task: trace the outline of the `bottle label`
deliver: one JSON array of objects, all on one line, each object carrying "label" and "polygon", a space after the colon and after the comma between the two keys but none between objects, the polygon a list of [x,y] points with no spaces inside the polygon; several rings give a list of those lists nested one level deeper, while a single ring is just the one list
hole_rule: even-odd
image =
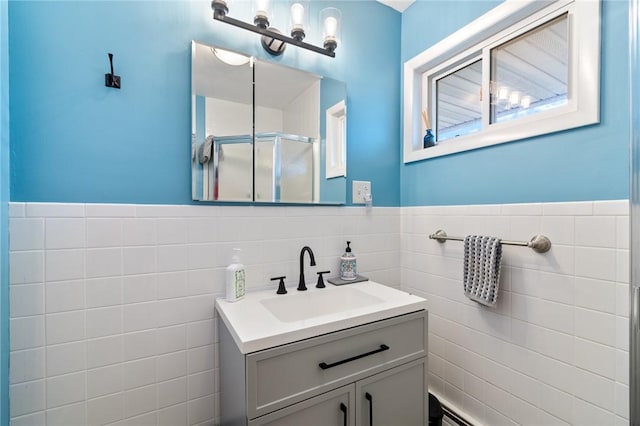
[{"label": "bottle label", "polygon": [[343,258],[341,262],[341,268],[340,275],[343,280],[353,280],[357,278],[356,267],[356,262],[355,258]]},{"label": "bottle label", "polygon": [[242,270],[238,270],[234,272],[235,290],[235,298],[239,298],[245,295],[245,272],[243,268]]}]

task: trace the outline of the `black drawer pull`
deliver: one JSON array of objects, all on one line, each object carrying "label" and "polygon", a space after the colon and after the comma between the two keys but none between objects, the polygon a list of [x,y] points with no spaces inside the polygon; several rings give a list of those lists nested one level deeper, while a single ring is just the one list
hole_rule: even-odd
[{"label": "black drawer pull", "polygon": [[373,426],[373,399],[371,394],[367,392],[365,393],[365,397],[369,403],[369,426]]},{"label": "black drawer pull", "polygon": [[340,403],[340,409],[343,413],[343,425],[346,426],[348,425],[348,418],[347,411],[347,407],[344,403]]},{"label": "black drawer pull", "polygon": [[330,368],[362,358],[378,353],[391,349],[387,345],[381,344],[379,348],[369,352],[362,354],[346,359],[329,364],[322,362],[319,365],[320,368],[324,370]]}]

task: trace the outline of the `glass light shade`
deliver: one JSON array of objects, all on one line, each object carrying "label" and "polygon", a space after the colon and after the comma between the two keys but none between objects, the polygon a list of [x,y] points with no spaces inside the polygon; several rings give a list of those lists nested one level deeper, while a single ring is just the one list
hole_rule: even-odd
[{"label": "glass light shade", "polygon": [[269,0],[255,0],[253,6],[254,17],[259,17],[268,19],[269,17],[269,13],[270,9],[269,8],[270,4]]},{"label": "glass light shade", "polygon": [[270,14],[269,5],[269,0],[256,0],[251,4],[253,5],[254,19],[254,24],[258,27],[262,29],[266,29],[270,26],[269,17],[269,12]]},{"label": "glass light shade", "polygon": [[320,18],[323,30],[323,38],[325,47],[331,50],[335,49],[341,38],[341,13],[339,9],[335,8],[325,8],[320,13]]},{"label": "glass light shade", "polygon": [[306,9],[302,3],[297,2],[292,5],[290,9],[291,17],[291,30],[298,29],[305,29],[306,13]]},{"label": "glass light shade", "polygon": [[529,96],[524,96],[521,100],[521,107],[524,109],[526,109],[530,107],[531,103],[531,97]]}]

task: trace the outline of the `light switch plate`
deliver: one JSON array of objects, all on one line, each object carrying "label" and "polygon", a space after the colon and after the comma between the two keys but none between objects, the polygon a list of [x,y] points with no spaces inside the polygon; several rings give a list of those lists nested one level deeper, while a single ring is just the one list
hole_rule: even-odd
[{"label": "light switch plate", "polygon": [[365,194],[371,195],[371,181],[357,181],[353,180],[352,183],[352,204],[366,204]]}]

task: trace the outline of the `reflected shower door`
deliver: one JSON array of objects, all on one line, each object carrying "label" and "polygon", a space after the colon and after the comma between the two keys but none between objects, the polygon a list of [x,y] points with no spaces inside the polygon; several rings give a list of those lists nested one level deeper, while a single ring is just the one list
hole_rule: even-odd
[{"label": "reflected shower door", "polygon": [[281,152],[282,172],[280,180],[281,201],[285,202],[302,203],[308,203],[313,202],[313,144],[289,139],[284,136],[281,141]]}]

